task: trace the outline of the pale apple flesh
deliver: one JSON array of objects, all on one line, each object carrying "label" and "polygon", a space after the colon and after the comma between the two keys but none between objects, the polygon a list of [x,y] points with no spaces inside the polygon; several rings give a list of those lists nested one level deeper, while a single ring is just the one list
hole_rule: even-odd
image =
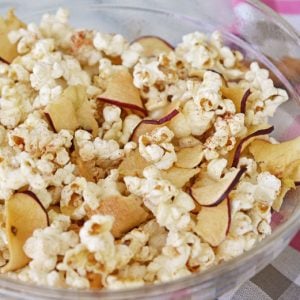
[{"label": "pale apple flesh", "polygon": [[151,215],[142,205],[142,200],[137,197],[132,195],[127,197],[123,196],[110,196],[101,200],[99,207],[95,210],[89,212],[89,215],[97,214],[110,215],[114,217],[114,223],[111,231],[115,238],[119,238],[135,227],[137,227],[143,223],[148,220]]},{"label": "pale apple flesh", "polygon": [[238,183],[240,179],[245,172],[247,167],[241,167],[240,169],[236,169],[224,175],[224,177],[217,181],[214,180],[208,181],[207,178],[199,179],[197,180],[190,190],[191,191],[191,195],[195,201],[197,201],[200,205],[209,207],[210,206],[216,206],[224,200],[234,188]]},{"label": "pale apple flesh", "polygon": [[250,152],[258,163],[263,171],[268,171],[279,178],[284,178],[286,169],[295,161],[300,159],[300,137],[295,138],[295,139],[278,144],[273,144],[267,141],[261,140],[255,140],[250,144],[249,149]]},{"label": "pale apple flesh", "polygon": [[45,110],[45,113],[50,120],[50,124],[54,127],[55,131],[58,132],[63,129],[74,131],[79,128],[82,128],[93,133],[93,136],[97,136],[98,132],[98,124],[94,116],[94,113],[91,104],[88,100],[86,92],[86,88],[80,85],[75,86],[70,86],[64,90],[64,92],[58,98],[53,101],[49,103]]},{"label": "pale apple flesh", "polygon": [[267,124],[262,124],[264,125],[255,126],[249,130],[248,135],[242,139],[240,141],[236,146],[235,148],[231,166],[233,167],[237,167],[242,153],[245,148],[255,139],[258,139],[269,134],[274,130],[274,126],[271,126]]},{"label": "pale apple flesh", "polygon": [[145,160],[140,154],[138,150],[138,149],[135,150],[130,152],[123,160],[119,166],[118,170],[120,175],[125,177],[126,176],[134,176],[143,177],[143,171],[146,167],[150,165],[150,163]]},{"label": "pale apple flesh", "polygon": [[230,87],[222,86],[221,88],[222,96],[225,98],[232,100],[236,108],[237,113],[241,112],[241,104],[243,97],[245,93],[245,90],[239,87]]},{"label": "pale apple flesh", "polygon": [[150,35],[148,36],[142,36],[132,42],[138,42],[141,46],[142,44],[143,50],[142,55],[148,57],[159,55],[162,53],[166,53],[167,54],[175,49],[174,48],[174,47],[166,41],[159,37]]},{"label": "pale apple flesh", "polygon": [[206,242],[210,244],[211,246],[216,247],[222,243],[225,239],[228,233],[230,226],[231,220],[231,216],[230,203],[228,199],[225,199],[216,206],[212,207],[201,207],[199,212],[197,216],[197,221],[195,229],[196,233]]},{"label": "pale apple flesh", "polygon": [[9,41],[8,36],[9,32],[15,30],[26,27],[26,25],[16,17],[13,10],[9,10],[6,19],[0,17],[0,46],[1,44],[0,51],[0,60],[5,63],[10,63],[19,55],[17,49],[17,44],[13,44]]},{"label": "pale apple flesh", "polygon": [[23,247],[26,241],[33,233],[36,229],[48,227],[49,222],[47,213],[37,198],[28,193],[16,193],[9,199],[5,203],[6,227],[6,232],[10,257],[9,261],[5,266],[1,268],[1,272],[3,273],[16,270],[25,266],[30,260],[24,252]]},{"label": "pale apple flesh", "polygon": [[107,87],[104,93],[98,96],[97,100],[106,103],[110,104],[115,105],[121,108],[131,110],[138,114],[143,116],[147,115],[147,112],[143,105],[140,95],[139,90],[134,86],[133,81],[132,75],[126,70],[122,70],[112,74],[108,82]]},{"label": "pale apple flesh", "polygon": [[178,188],[181,188],[185,186],[193,177],[199,173],[200,169],[198,168],[191,169],[185,168],[180,168],[173,166],[173,167],[167,170],[165,170],[161,171],[161,175],[163,179],[167,180],[172,184]]},{"label": "pale apple flesh", "polygon": [[177,160],[174,164],[178,167],[185,168],[193,168],[198,166],[201,162],[204,156],[203,148],[202,144],[200,144],[193,147],[185,148],[180,149],[176,154],[177,156]]}]

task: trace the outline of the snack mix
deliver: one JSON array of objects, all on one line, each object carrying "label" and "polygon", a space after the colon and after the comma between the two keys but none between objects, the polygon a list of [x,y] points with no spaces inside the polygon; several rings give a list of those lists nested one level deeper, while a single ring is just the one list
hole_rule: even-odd
[{"label": "snack mix", "polygon": [[68,22],[68,12],[60,8],[55,15],[45,14],[39,26],[33,23],[26,25],[9,10],[7,18],[0,18],[0,222],[0,250],[1,272],[12,278],[43,285],[58,287],[118,289],[168,281],[210,268],[242,254],[271,233],[271,214],[273,210],[279,210],[286,192],[300,183],[300,138],[281,143],[269,136],[274,128],[268,122],[280,104],[288,100],[286,91],[275,87],[267,71],[256,62],[246,63],[242,54],[223,45],[220,33],[214,32],[209,36],[196,32],[185,35],[175,48],[158,37],[144,36],[130,43],[121,34],[109,34],[91,30],[74,29]]}]

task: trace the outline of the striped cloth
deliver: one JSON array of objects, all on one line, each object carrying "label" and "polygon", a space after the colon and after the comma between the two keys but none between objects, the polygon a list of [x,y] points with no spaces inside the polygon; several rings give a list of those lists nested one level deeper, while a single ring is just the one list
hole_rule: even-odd
[{"label": "striped cloth", "polygon": [[253,278],[234,290],[230,291],[221,297],[220,296],[219,300],[284,300],[300,300],[300,230],[288,247],[269,265],[256,275]]}]

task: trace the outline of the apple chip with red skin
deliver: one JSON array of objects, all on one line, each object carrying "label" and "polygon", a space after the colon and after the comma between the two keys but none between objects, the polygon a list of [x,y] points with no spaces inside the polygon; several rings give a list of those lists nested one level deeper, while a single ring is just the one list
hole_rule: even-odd
[{"label": "apple chip with red skin", "polygon": [[159,127],[166,124],[180,112],[177,109],[173,109],[173,110],[159,119],[145,119],[141,121],[140,122],[135,128],[130,138],[131,141],[138,143],[138,140],[140,136],[150,132]]},{"label": "apple chip with red skin", "polygon": [[49,103],[45,110],[46,114],[48,115],[55,130],[58,132],[63,129],[71,130],[74,131],[79,128],[82,128],[88,131],[92,131],[93,136],[97,136],[98,132],[98,124],[94,116],[94,113],[91,104],[88,100],[85,87],[80,85],[75,86],[70,86],[64,90],[64,92],[58,98],[53,101]]},{"label": "apple chip with red skin", "polygon": [[230,87],[222,86],[221,89],[222,94],[224,98],[228,98],[228,99],[232,100],[236,108],[236,112],[239,113],[246,113],[246,107],[247,101],[251,93],[250,90],[251,89],[245,90],[239,87]]},{"label": "apple chip with red skin", "polygon": [[216,206],[220,204],[224,199],[228,197],[229,194],[232,190],[238,183],[240,179],[246,170],[246,167],[242,167],[241,169],[236,169],[232,171],[227,173],[224,177],[217,181],[210,179],[208,179],[206,174],[202,174],[191,188],[191,195],[195,201],[197,201],[200,205],[205,206]]},{"label": "apple chip with red skin", "polygon": [[216,206],[212,207],[201,207],[200,211],[197,216],[197,221],[195,231],[205,242],[209,243],[212,247],[216,247],[220,245],[225,239],[227,235],[230,226],[231,220],[230,204],[228,199],[224,199],[223,201]]},{"label": "apple chip with red skin", "polygon": [[278,144],[273,144],[267,141],[261,140],[256,140],[251,143],[249,147],[250,152],[258,163],[263,171],[268,171],[279,178],[285,178],[285,172],[290,165],[296,161],[300,159],[300,137]]},{"label": "apple chip with red skin", "polygon": [[142,200],[134,195],[131,195],[127,197],[120,195],[113,195],[115,196],[110,196],[101,200],[99,207],[95,210],[88,212],[89,216],[96,214],[110,215],[114,217],[114,223],[112,229],[112,233],[115,238],[119,238],[134,228],[137,227],[149,219],[152,215],[142,205]]},{"label": "apple chip with red skin", "polygon": [[107,87],[104,93],[100,95],[97,99],[99,101],[110,104],[115,105],[123,109],[132,111],[137,114],[144,116],[148,114],[144,107],[140,95],[139,90],[134,86],[132,77],[128,70],[123,69],[117,71],[112,74],[108,81]]},{"label": "apple chip with red skin", "polygon": [[9,199],[5,203],[6,227],[6,233],[8,241],[8,245],[10,256],[9,262],[0,270],[3,273],[16,270],[25,266],[30,260],[26,255],[23,249],[23,247],[27,239],[33,234],[34,230],[47,227],[49,223],[47,212],[45,210],[42,205],[36,197],[30,193],[16,193]]},{"label": "apple chip with red skin", "polygon": [[174,50],[174,47],[171,45],[166,41],[159,37],[155,36],[149,36],[143,36],[133,41],[136,42],[143,46],[143,51],[141,55],[146,57],[157,56],[161,54],[161,53],[165,53],[167,54]]},{"label": "apple chip with red skin", "polygon": [[9,10],[6,19],[0,17],[0,46],[1,44],[0,51],[0,58],[3,62],[10,63],[19,55],[17,51],[17,44],[12,44],[9,40],[8,35],[11,31],[26,27],[26,25],[16,17],[13,10]]},{"label": "apple chip with red skin", "polygon": [[180,149],[176,154],[177,156],[177,160],[175,164],[177,167],[184,168],[192,168],[196,167],[200,164],[202,160],[204,155],[203,150],[203,146],[200,144],[193,147]]},{"label": "apple chip with red skin", "polygon": [[274,126],[272,126],[268,124],[262,124],[258,125],[252,126],[248,129],[247,135],[238,142],[236,144],[234,148],[230,153],[228,159],[229,162],[233,162],[231,164],[232,167],[237,167],[242,153],[247,147],[250,143],[257,139],[262,139],[267,136],[274,130]]}]

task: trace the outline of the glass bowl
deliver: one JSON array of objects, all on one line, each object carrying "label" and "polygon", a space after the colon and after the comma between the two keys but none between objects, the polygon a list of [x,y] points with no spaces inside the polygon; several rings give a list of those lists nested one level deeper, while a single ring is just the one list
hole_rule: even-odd
[{"label": "glass bowl", "polygon": [[[300,52],[300,38],[296,31],[279,16],[258,1],[229,1],[213,0],[207,1],[157,0],[145,1],[133,0],[113,1],[48,0],[33,1],[14,0],[6,1],[2,0],[0,6],[0,14],[4,14],[8,8],[15,7],[18,15],[26,22],[38,22],[42,14],[47,12],[54,13],[60,5],[70,10],[72,24],[77,27],[97,29],[101,31],[121,33],[130,40],[143,35],[158,35],[174,45],[180,41],[182,35],[198,30],[207,33],[218,30],[223,33],[225,43],[242,51],[247,60],[257,60],[268,68],[277,84],[285,88],[290,96],[290,100],[280,107],[271,122],[275,127],[274,137],[283,140],[300,135],[300,111],[299,107],[300,99],[300,75],[291,61],[296,63]],[[217,298],[229,290],[235,288],[258,272],[274,259],[287,245],[300,226],[300,189],[289,193],[279,213],[273,214],[272,224],[273,233],[261,242],[253,249],[236,258],[201,273],[196,274],[167,283],[117,291],[99,291],[49,288],[27,284],[7,278],[3,274],[0,279],[0,299],[7,299],[149,299],[208,299]]]}]

